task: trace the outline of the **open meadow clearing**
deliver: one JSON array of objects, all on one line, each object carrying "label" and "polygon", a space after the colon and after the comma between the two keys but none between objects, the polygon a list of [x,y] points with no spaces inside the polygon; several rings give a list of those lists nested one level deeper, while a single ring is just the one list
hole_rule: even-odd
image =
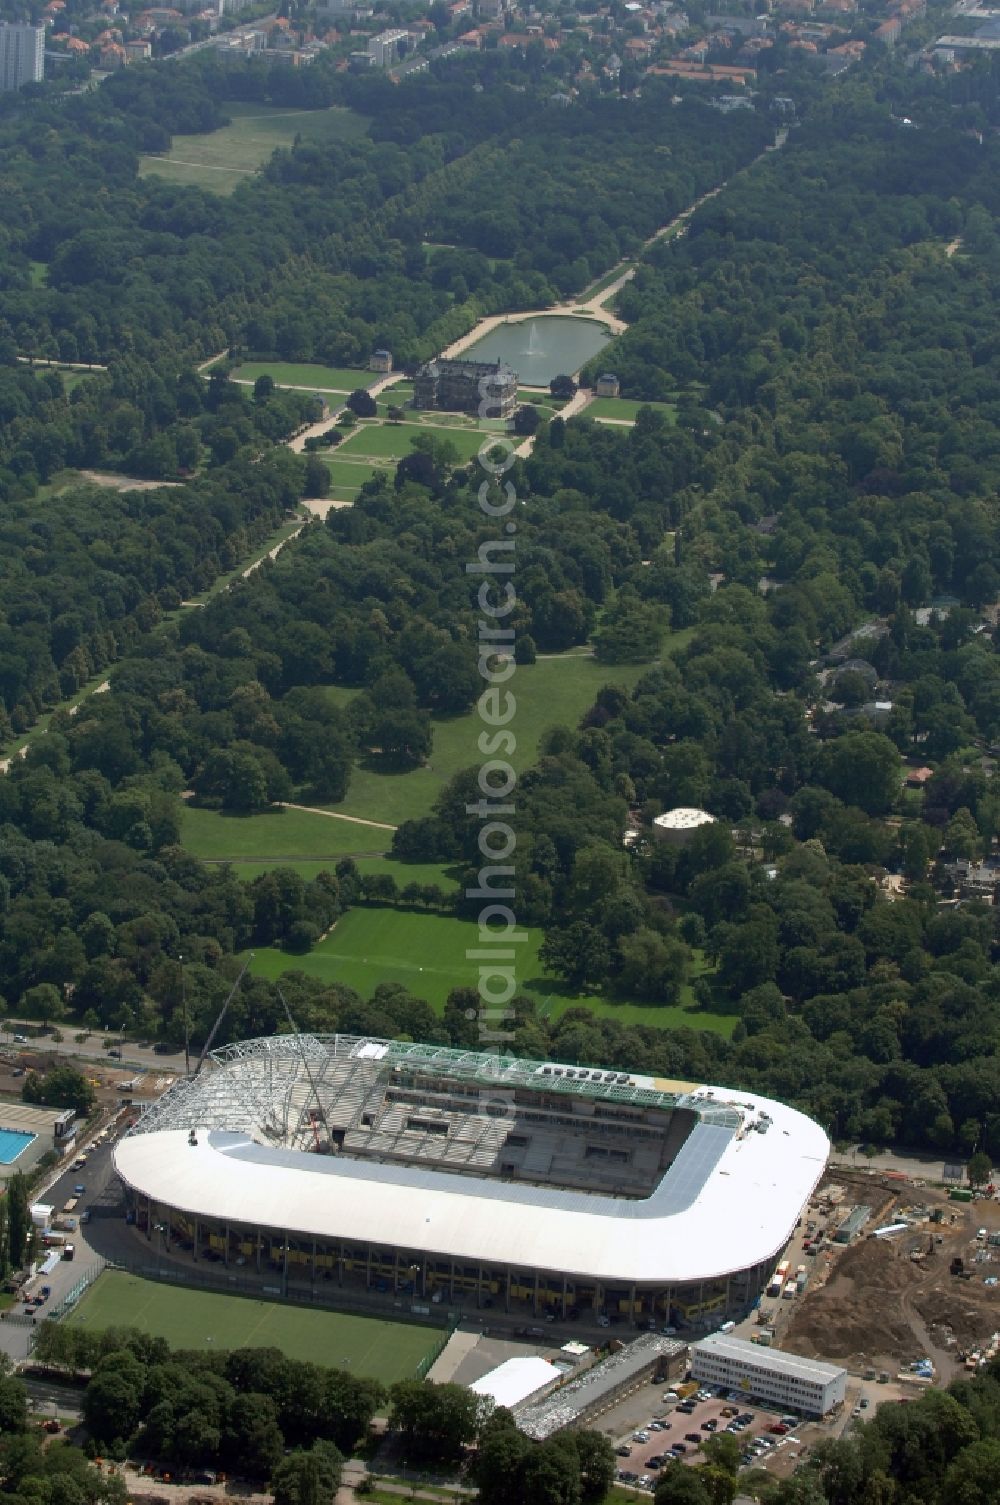
[{"label": "open meadow clearing", "polygon": [[306,811],[275,807],[263,813],[244,816],[224,815],[212,810],[200,809],[185,801],[183,808],[181,838],[183,845],[197,857],[207,860],[238,860],[249,858],[266,862],[272,867],[307,858],[333,867],[342,857],[363,854],[378,856],[388,850],[393,831]]},{"label": "open meadow clearing", "polygon": [[297,363],[274,360],[251,360],[242,363],[231,372],[232,379],[241,382],[254,383],[261,375],[270,375],[276,386],[303,388],[346,396],[356,389],[370,385],[376,378],[372,372],[363,369],[339,368],[313,363]]},{"label": "open meadow clearing", "polygon": [[[630,665],[603,666],[587,653],[571,652],[519,667],[509,686],[518,706],[511,726],[518,741],[511,762],[520,773],[536,762],[541,739],[546,731],[558,725],[576,727],[604,684],[615,684],[631,690],[648,666]],[[371,767],[355,767],[345,801],[329,808],[347,814],[396,823],[428,813],[439,792],[457,772],[482,760],[476,742],[482,727],[476,710],[462,716],[433,719],[433,745],[428,764],[406,773],[382,773]],[[333,686],[327,692],[344,704],[357,692]]]},{"label": "open meadow clearing", "polygon": [[228,194],[266,163],[276,149],[291,146],[297,136],[316,143],[355,139],[366,133],[369,121],[349,109],[335,108],[314,111],[279,108],[257,103],[227,102],[225,109],[231,124],[211,132],[173,137],[170,151],[162,156],[141,156],[140,175],[161,176],[181,185],[196,186],[218,194]]},{"label": "open meadow clearing", "polygon": [[[459,987],[476,988],[479,963],[465,954],[480,948],[479,926],[475,921],[388,907],[354,908],[338,920],[332,932],[306,955],[292,955],[273,947],[256,950],[251,971],[266,978],[276,978],[288,971],[300,971],[330,984],[340,983],[368,997],[380,983],[398,983],[440,1012],[450,992]],[[577,1006],[630,1025],[647,1024],[661,1028],[702,1028],[728,1037],[736,1018],[697,1009],[689,986],[684,987],[679,1005],[645,1004],[571,992],[560,980],[548,976],[538,954],[543,938],[541,929],[525,928],[526,941],[516,947],[516,990],[535,998],[544,1016],[554,1018]]]},{"label": "open meadow clearing", "polygon": [[344,1369],[388,1383],[414,1377],[422,1360],[440,1345],[441,1334],[433,1328],[237,1296],[182,1288],[107,1269],[66,1319],[68,1325],[101,1331],[109,1327],[132,1327],[168,1341],[172,1348],[220,1351],[246,1347],[277,1348],[290,1359]]}]

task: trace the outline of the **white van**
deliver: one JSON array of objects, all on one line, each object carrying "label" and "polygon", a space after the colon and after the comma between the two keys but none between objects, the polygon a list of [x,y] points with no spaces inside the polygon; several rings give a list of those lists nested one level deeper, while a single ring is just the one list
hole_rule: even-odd
[{"label": "white van", "polygon": [[666,1405],[676,1405],[679,1401],[679,1396],[676,1391],[671,1390],[663,1394],[661,1398],[661,1402]]}]

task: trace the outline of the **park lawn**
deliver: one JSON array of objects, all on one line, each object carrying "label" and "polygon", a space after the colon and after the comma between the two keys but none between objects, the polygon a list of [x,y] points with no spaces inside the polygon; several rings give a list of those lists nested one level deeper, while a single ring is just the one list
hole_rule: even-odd
[{"label": "park lawn", "polygon": [[[541,658],[533,665],[519,666],[508,687],[516,700],[516,712],[510,726],[518,742],[512,762],[520,773],[536,762],[543,733],[556,725],[575,727],[593,704],[601,687],[611,682],[631,690],[650,665],[602,666],[588,653],[572,652],[551,658]],[[458,717],[433,717],[433,745],[428,765],[405,773],[383,773],[369,767],[355,767],[345,801],[331,808],[341,812],[396,824],[428,813],[439,792],[458,771],[482,761],[476,741],[483,728],[476,709]],[[358,691],[332,685],[327,691],[339,705],[346,705]]]},{"label": "park lawn", "polygon": [[335,458],[339,455],[339,449],[318,452],[318,456],[330,471],[330,482],[335,491],[342,490],[352,490],[356,493],[370,479],[374,471],[388,472],[392,466],[386,461],[358,459],[352,460]]},{"label": "park lawn", "polygon": [[234,380],[253,383],[262,375],[269,374],[277,386],[305,388],[321,392],[349,393],[361,387],[367,388],[376,378],[377,374],[367,370],[347,368],[336,368],[320,364],[283,362],[278,360],[253,360],[244,362],[230,373]]},{"label": "park lawn", "polygon": [[475,456],[486,438],[492,437],[476,430],[415,423],[385,424],[376,423],[352,430],[338,448],[338,454],[361,458],[400,460],[411,453],[411,439],[427,434],[431,426],[441,438],[452,442],[461,460],[468,460]]},{"label": "park lawn", "polygon": [[367,133],[368,119],[348,109],[337,108],[315,111],[275,108],[260,104],[232,102],[225,106],[232,123],[215,131],[174,137],[169,153],[159,156],[144,155],[140,160],[140,175],[164,177],[178,183],[196,186],[224,195],[232,192],[239,183],[256,172],[278,148],[292,146],[296,136],[315,143],[355,139]]},{"label": "park lawn", "polygon": [[284,865],[285,861],[310,860],[333,866],[344,856],[362,854],[380,856],[388,850],[393,835],[390,831],[305,811],[278,808],[249,816],[224,815],[183,802],[180,843],[195,856],[205,860],[228,860],[255,859],[271,867]]},{"label": "park lawn", "polygon": [[[342,984],[368,997],[380,983],[399,983],[440,1012],[452,989],[477,986],[479,961],[467,959],[466,952],[480,947],[478,922],[423,912],[382,907],[358,907],[339,918],[332,932],[307,954],[294,956],[275,948],[261,948],[254,953],[252,971],[271,980],[288,971],[300,971],[329,985]],[[686,1005],[643,1004],[569,992],[560,980],[547,976],[538,954],[544,933],[538,928],[525,928],[526,941],[516,946],[516,990],[535,998],[544,1017],[556,1018],[572,1007],[585,1007],[593,1013],[631,1025],[646,1024],[662,1028],[689,1027],[729,1036],[736,1018],[693,1008],[693,995],[685,988]]]},{"label": "park lawn", "polygon": [[65,1321],[72,1326],[100,1330],[113,1326],[133,1327],[168,1340],[172,1348],[219,1352],[244,1347],[276,1347],[291,1359],[344,1369],[388,1383],[414,1377],[419,1364],[440,1345],[442,1334],[428,1327],[218,1293],[180,1288],[116,1271],[104,1271]]},{"label": "park lawn", "polygon": [[413,402],[413,381],[401,381],[390,387],[386,387],[383,392],[375,400],[378,404],[378,409],[389,408],[405,408],[408,402]]},{"label": "park lawn", "polygon": [[657,402],[647,402],[618,398],[604,398],[598,397],[589,402],[579,417],[598,420],[607,419],[633,423],[640,409],[646,407],[663,414],[672,425],[676,420],[676,407],[673,403]]}]

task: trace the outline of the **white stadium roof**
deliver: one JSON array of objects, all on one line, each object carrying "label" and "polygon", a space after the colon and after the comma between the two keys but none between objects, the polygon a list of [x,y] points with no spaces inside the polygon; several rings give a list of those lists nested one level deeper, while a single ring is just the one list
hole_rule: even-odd
[{"label": "white stadium roof", "polygon": [[[367,1243],[472,1263],[550,1270],[613,1284],[679,1284],[720,1276],[767,1261],[782,1249],[826,1164],[830,1144],[820,1126],[794,1109],[752,1093],[671,1083],[647,1077],[350,1037],[285,1036],[226,1048],[209,1057],[207,1071],[168,1094],[115,1149],[116,1169],[127,1186],[158,1203],[191,1216],[283,1231],[310,1239]],[[387,1072],[402,1062],[428,1072],[446,1070],[499,1088],[503,1081],[612,1101],[691,1110],[699,1119],[649,1197],[627,1198],[343,1154],[323,1156],[285,1147],[291,1080],[325,1057],[385,1060]]]}]

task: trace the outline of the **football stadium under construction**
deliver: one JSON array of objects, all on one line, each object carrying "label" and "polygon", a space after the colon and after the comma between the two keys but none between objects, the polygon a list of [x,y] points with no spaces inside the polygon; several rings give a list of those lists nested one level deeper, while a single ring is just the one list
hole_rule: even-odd
[{"label": "football stadium under construction", "polygon": [[116,1148],[115,1162],[138,1226],[170,1252],[314,1284],[317,1293],[358,1286],[386,1296],[551,1316],[685,1326],[745,1310],[758,1296],[826,1165],[829,1143],[821,1128],[801,1113],[752,1093],[669,1081],[632,1072],[564,1065],[437,1046],[349,1036],[290,1034],[232,1044],[206,1054],[197,1071],[149,1109]]}]

